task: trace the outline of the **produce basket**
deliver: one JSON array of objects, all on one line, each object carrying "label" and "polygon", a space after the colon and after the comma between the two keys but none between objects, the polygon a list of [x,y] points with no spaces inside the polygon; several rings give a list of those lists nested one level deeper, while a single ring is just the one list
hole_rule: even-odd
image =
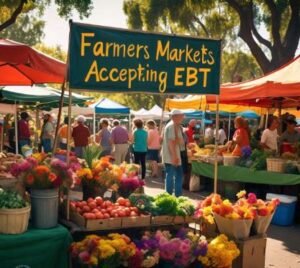
[{"label": "produce basket", "polygon": [[287,160],[276,158],[267,158],[267,171],[274,172],[276,172],[283,173],[285,169],[286,161]]},{"label": "produce basket", "polygon": [[0,209],[0,233],[9,234],[19,234],[23,233],[27,230],[28,226],[29,219],[31,207],[29,206],[27,207],[16,209]]},{"label": "produce basket", "polygon": [[224,155],[223,158],[223,162],[224,166],[233,166],[238,165],[240,158],[239,156],[228,155]]}]

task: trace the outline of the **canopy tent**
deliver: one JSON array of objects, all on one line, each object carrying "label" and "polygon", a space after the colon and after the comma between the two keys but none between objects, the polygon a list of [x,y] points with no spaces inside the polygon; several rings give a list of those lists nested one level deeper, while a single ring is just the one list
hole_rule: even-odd
[{"label": "canopy tent", "polygon": [[95,109],[95,113],[102,114],[116,114],[129,115],[130,113],[130,108],[129,108],[118,103],[107,98],[102,98],[101,100],[89,106]]},{"label": "canopy tent", "polygon": [[165,121],[170,119],[169,114],[168,112],[164,112],[161,107],[157,106],[159,105],[154,105],[151,109],[147,111],[148,110],[143,109],[143,108],[137,112],[133,113],[134,116],[141,119],[149,119],[158,120],[162,119]]},{"label": "canopy tent", "polygon": [[[300,105],[300,96],[299,92],[300,88],[300,55],[285,65],[274,71],[260,78],[249,81],[221,86],[220,95],[220,102],[223,104],[232,104],[253,106],[271,108],[277,107],[280,108],[296,107]],[[209,96],[206,102],[213,103],[214,101],[214,97]]]},{"label": "canopy tent", "polygon": [[131,111],[131,114],[137,117],[142,116],[148,113],[149,111],[143,108],[139,109],[141,110],[135,111]]},{"label": "canopy tent", "polygon": [[248,119],[258,119],[259,117],[259,115],[255,112],[251,110],[245,110],[247,111],[240,112],[235,115],[240,116],[241,116]]},{"label": "canopy tent", "polygon": [[[82,107],[75,105],[74,104],[71,108],[71,115],[74,116],[82,115],[87,116],[93,116],[94,112],[94,108],[88,107]],[[62,113],[65,114],[69,113],[68,112],[68,107],[63,107],[62,109]],[[60,108],[55,108],[51,110],[51,113],[53,113],[57,114],[59,109]],[[73,94],[72,95],[73,97]]]},{"label": "canopy tent", "polygon": [[[182,99],[169,99],[171,98],[166,99],[165,109],[167,110],[178,109],[183,110],[188,109],[192,109],[206,111],[216,111],[215,97],[209,97],[211,102],[212,103],[207,103],[207,96],[203,95],[197,96],[199,95],[188,95],[186,98]],[[233,113],[242,112],[248,109],[246,108],[238,105],[220,104],[219,107],[219,111]],[[256,107],[250,107],[248,108],[252,110],[258,114],[263,114],[266,112],[265,109],[260,108]],[[213,101],[211,100],[214,99]]]},{"label": "canopy tent", "polygon": [[63,83],[65,79],[66,65],[62,62],[46,55],[34,49],[27,45],[6,39],[0,39],[0,85],[4,86],[11,85],[30,85],[44,83]]},{"label": "canopy tent", "polygon": [[15,114],[16,109],[16,105],[12,104],[10,104],[0,103],[0,114]]}]

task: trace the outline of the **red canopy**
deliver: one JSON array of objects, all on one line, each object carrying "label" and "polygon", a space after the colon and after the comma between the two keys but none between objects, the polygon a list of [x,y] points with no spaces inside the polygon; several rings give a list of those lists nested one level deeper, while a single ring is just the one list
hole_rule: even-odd
[{"label": "red canopy", "polygon": [[[220,91],[220,102],[224,104],[233,104],[263,107],[269,108],[276,107],[283,107],[281,108],[295,107],[300,105],[300,55],[285,65],[274,71],[260,78],[240,83],[222,85]],[[208,96],[207,101],[211,103],[215,102],[215,97]]]},{"label": "red canopy", "polygon": [[63,83],[65,79],[66,69],[66,64],[60,61],[46,55],[24,44],[5,39],[0,39],[0,86],[11,85],[28,85],[44,83]]}]

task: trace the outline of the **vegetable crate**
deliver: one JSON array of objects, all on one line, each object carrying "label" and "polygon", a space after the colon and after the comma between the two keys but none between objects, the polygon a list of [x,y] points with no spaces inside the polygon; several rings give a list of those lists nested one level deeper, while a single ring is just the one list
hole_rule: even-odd
[{"label": "vegetable crate", "polygon": [[141,216],[123,217],[122,220],[122,228],[135,227],[146,227],[150,226],[151,222],[151,216],[149,215],[141,215]]},{"label": "vegetable crate", "polygon": [[151,225],[166,225],[173,224],[174,218],[174,216],[164,215],[160,216],[152,216],[151,221]]},{"label": "vegetable crate", "polygon": [[120,218],[97,219],[92,219],[90,220],[85,218],[79,214],[75,212],[71,212],[70,215],[70,219],[75,223],[81,227],[83,227],[87,230],[95,231],[96,230],[106,230],[117,229],[121,228],[122,224],[122,219]]}]

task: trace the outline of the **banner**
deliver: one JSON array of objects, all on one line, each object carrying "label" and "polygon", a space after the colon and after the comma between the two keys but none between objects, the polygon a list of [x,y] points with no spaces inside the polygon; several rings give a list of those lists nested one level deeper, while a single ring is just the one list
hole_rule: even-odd
[{"label": "banner", "polygon": [[221,41],[202,39],[186,36],[169,35],[132,31],[106,27],[74,23],[70,23],[69,55],[69,78],[70,88],[91,90],[107,92],[122,92],[129,93],[140,92],[172,94],[219,94],[220,60]]}]

